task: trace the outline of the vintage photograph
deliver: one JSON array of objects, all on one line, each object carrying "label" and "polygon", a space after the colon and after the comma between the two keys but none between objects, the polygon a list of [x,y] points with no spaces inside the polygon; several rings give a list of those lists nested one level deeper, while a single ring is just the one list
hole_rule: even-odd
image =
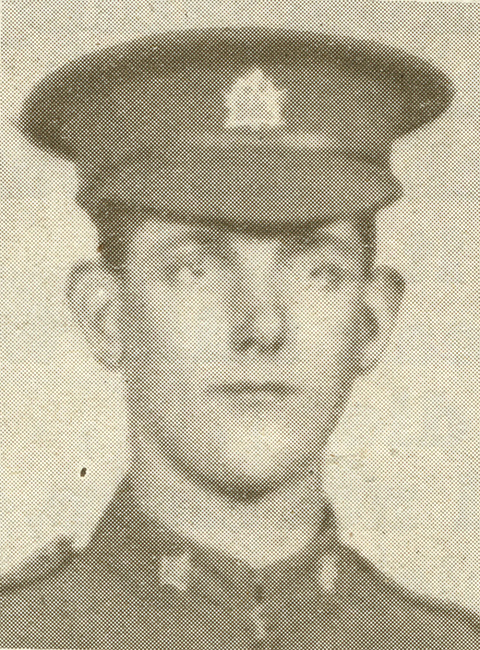
[{"label": "vintage photograph", "polygon": [[1,441],[0,648],[153,648],[164,650],[468,650],[480,649],[480,341],[479,172],[480,4],[437,2],[93,2],[9,0],[5,2],[5,187],[2,223],[2,280]]}]

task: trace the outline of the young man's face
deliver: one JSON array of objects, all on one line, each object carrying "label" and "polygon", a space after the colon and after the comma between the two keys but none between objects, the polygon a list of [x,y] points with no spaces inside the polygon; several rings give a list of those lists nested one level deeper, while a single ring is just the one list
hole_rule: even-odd
[{"label": "young man's face", "polygon": [[212,227],[148,220],[137,230],[128,248],[125,270],[121,278],[123,314],[121,321],[123,348],[122,368],[125,374],[132,420],[176,466],[196,480],[231,493],[261,493],[305,472],[320,454],[339,415],[357,370],[357,357],[367,335],[364,296],[368,284],[362,238],[353,222],[339,221],[303,233],[262,237]]}]

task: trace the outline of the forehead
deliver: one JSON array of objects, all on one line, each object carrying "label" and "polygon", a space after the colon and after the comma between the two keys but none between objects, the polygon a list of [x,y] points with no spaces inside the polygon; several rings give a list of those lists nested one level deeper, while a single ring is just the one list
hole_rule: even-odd
[{"label": "forehead", "polygon": [[220,244],[231,245],[240,244],[246,241],[252,243],[256,241],[265,245],[274,247],[307,237],[311,237],[320,242],[327,242],[333,244],[354,246],[362,244],[361,230],[358,223],[352,219],[338,219],[306,228],[284,228],[273,230],[269,230],[256,227],[237,229],[228,227],[222,224],[208,223],[190,223],[152,218],[146,218],[136,230],[131,243],[131,251],[137,250],[158,244],[168,246],[177,245],[203,237],[208,237],[216,240]]}]

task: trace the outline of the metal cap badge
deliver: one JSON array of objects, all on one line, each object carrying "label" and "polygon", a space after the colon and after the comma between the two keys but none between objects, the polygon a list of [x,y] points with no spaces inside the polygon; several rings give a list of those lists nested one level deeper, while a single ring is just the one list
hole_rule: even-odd
[{"label": "metal cap badge", "polygon": [[228,113],[225,123],[225,128],[240,128],[245,127],[253,129],[259,129],[263,127],[274,128],[284,125],[285,121],[282,115],[282,107],[284,102],[286,91],[277,88],[272,80],[263,73],[262,69],[256,68],[240,77],[235,81],[230,90],[226,95],[226,105],[228,109]]}]

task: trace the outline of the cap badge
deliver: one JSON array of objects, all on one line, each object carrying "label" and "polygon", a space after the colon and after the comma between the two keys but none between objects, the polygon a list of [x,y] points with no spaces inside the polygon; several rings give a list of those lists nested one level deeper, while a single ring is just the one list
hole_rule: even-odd
[{"label": "cap badge", "polygon": [[274,128],[284,125],[285,121],[282,115],[282,107],[285,97],[285,90],[278,89],[270,78],[266,77],[260,68],[256,68],[236,80],[225,97],[225,101],[228,113],[225,123],[225,128],[248,127],[252,129],[259,129],[263,127]]}]

